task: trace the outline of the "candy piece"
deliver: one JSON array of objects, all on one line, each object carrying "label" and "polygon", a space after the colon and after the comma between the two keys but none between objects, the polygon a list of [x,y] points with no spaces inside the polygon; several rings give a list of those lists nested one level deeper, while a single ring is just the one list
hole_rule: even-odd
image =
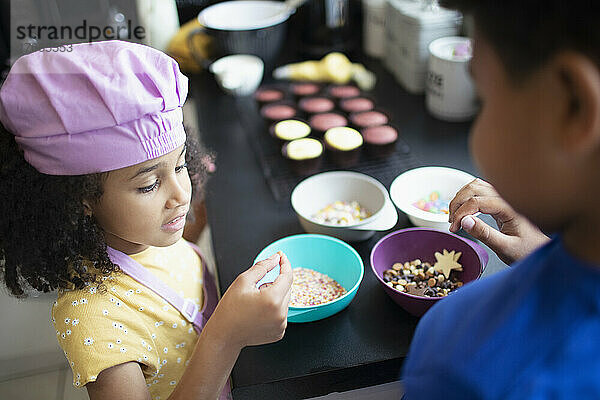
[{"label": "candy piece", "polygon": [[313,221],[323,224],[343,225],[350,225],[361,221],[371,216],[370,212],[363,207],[356,201],[336,201],[328,205],[312,216]]},{"label": "candy piece", "polygon": [[434,269],[438,271],[443,273],[446,278],[449,278],[450,272],[453,270],[462,271],[462,265],[457,262],[460,257],[462,253],[453,251],[449,252],[444,248],[443,253],[435,252],[435,257],[437,261],[434,265]]},{"label": "candy piece", "polygon": [[416,286],[414,286],[410,285],[406,287],[406,292],[413,295],[424,297],[425,295],[426,287],[420,288]]},{"label": "candy piece", "polygon": [[422,198],[415,201],[412,205],[421,210],[437,214],[449,214],[449,202],[445,200],[441,199],[439,191],[432,191],[426,198]]},{"label": "candy piece", "polygon": [[456,57],[467,57],[471,55],[472,53],[471,46],[470,48],[470,43],[460,43],[456,45],[455,45],[453,50],[452,55]]}]

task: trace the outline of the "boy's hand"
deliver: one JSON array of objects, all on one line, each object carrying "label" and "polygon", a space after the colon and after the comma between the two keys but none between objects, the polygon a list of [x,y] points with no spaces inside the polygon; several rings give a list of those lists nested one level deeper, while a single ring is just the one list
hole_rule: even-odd
[{"label": "boy's hand", "polygon": [[[256,345],[274,342],[279,340],[283,337],[287,324],[287,311],[291,293],[292,275],[291,265],[284,253],[278,252],[269,258],[259,262],[238,276],[225,293],[219,303],[209,322],[213,331],[218,333],[228,345],[239,346],[240,349],[249,345]],[[256,284],[266,273],[279,264],[281,270],[280,274],[270,286],[257,289]]]},{"label": "boy's hand", "polygon": [[[488,183],[480,179],[476,179],[459,190],[449,206],[449,213],[450,231],[455,232],[461,228],[490,247],[505,263],[509,264],[527,255],[550,239],[524,217],[514,211],[508,203],[502,199],[493,187]],[[494,218],[498,226],[499,231],[491,227],[480,219],[472,215],[478,212],[489,214]]]}]

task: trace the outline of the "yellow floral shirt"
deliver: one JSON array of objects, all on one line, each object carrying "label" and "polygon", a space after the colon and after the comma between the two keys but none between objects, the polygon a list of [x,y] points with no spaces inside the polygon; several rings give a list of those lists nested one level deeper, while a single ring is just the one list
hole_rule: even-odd
[{"label": "yellow floral shirt", "polygon": [[[75,386],[80,387],[95,380],[100,372],[112,366],[132,361],[140,363],[152,399],[158,400],[167,398],[177,385],[188,363],[198,337],[192,325],[171,305],[155,293],[124,273],[120,272],[102,278],[106,290],[101,292],[96,285],[90,285],[81,290],[60,290],[51,312],[58,340],[72,368]],[[171,246],[162,248],[152,247],[130,256],[183,297],[195,302],[201,310],[203,299],[203,278],[200,258],[183,239]]]}]

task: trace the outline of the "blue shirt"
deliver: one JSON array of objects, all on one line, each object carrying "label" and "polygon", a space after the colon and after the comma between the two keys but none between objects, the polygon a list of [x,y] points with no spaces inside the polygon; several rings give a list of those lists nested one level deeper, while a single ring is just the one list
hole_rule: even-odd
[{"label": "blue shirt", "polygon": [[420,321],[403,368],[403,381],[407,400],[429,399],[600,399],[600,268],[575,259],[564,247],[561,237],[557,237],[511,268],[465,286],[456,293],[437,303]]}]

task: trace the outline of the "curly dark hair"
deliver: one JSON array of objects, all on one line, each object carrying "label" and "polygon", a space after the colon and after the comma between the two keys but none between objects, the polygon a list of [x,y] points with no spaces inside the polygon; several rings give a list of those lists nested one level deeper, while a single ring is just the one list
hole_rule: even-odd
[{"label": "curly dark hair", "polygon": [[[12,295],[26,298],[28,286],[42,292],[48,292],[60,288],[74,287],[79,290],[89,283],[99,283],[99,275],[107,275],[118,270],[118,266],[112,263],[108,256],[103,232],[93,218],[85,214],[83,201],[96,202],[103,194],[103,182],[110,172],[72,176],[55,176],[43,174],[27,163],[12,134],[0,124],[0,197],[3,202],[4,211],[0,221],[0,270],[4,282]],[[207,171],[203,158],[210,155],[200,145],[196,134],[187,129],[188,133],[186,143],[186,161],[194,190],[200,190],[206,181]]]}]

